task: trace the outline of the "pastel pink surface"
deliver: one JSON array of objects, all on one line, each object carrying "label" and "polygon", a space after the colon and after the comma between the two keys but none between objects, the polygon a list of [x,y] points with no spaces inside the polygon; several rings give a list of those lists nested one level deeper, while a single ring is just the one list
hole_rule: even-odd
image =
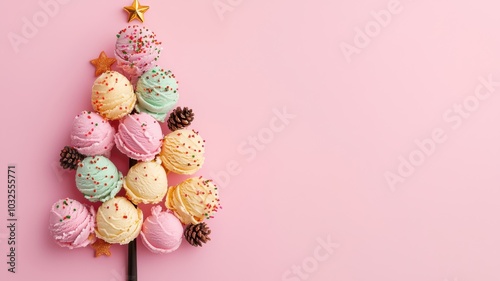
[{"label": "pastel pink surface", "polygon": [[182,242],[183,236],[183,227],[181,223],[173,213],[166,211],[162,212],[162,207],[157,205],[151,209],[151,215],[145,219],[143,224],[141,234],[140,232],[141,239],[145,247],[154,253],[161,254],[171,253],[177,249]]},{"label": "pastel pink surface", "polygon": [[163,136],[161,125],[153,117],[146,113],[138,113],[136,114],[128,115],[121,119],[118,126],[118,130],[115,136],[115,142],[118,149],[130,158],[142,161],[150,161],[154,159],[155,155],[159,153],[161,148]]},{"label": "pastel pink surface", "polygon": [[103,155],[109,158],[110,157],[110,153],[114,145],[114,139],[115,131],[108,121],[103,118],[98,114],[93,112],[85,111],[75,117],[71,133],[71,145],[79,151],[79,153],[89,156]]},{"label": "pastel pink surface", "polygon": [[[173,71],[181,84],[179,106],[191,106],[196,114],[192,129],[200,130],[207,141],[204,168],[196,174],[218,180],[223,208],[210,223],[212,240],[200,249],[183,242],[179,249],[169,255],[155,255],[138,243],[139,280],[241,280],[283,280],[283,275],[298,266],[310,281],[344,280],[349,281],[498,281],[500,252],[500,172],[500,105],[499,88],[461,118],[461,126],[444,121],[442,115],[465,100],[474,106],[472,96],[481,76],[500,81],[499,1],[488,0],[470,1],[400,1],[402,10],[347,62],[339,46],[343,42],[354,46],[356,31],[375,21],[371,11],[377,13],[388,6],[389,0],[284,1],[141,1],[141,5],[149,5],[145,25],[155,31],[165,47],[158,64]],[[8,34],[22,34],[23,25],[44,10],[37,0],[11,1],[0,28],[4,67],[1,164],[2,172],[0,250],[5,262],[8,246],[6,200],[7,164],[17,164],[18,272],[11,275],[3,262],[0,280],[82,280],[125,281],[126,267],[126,247],[112,246],[112,257],[93,258],[92,248],[69,250],[53,243],[47,224],[52,203],[65,196],[84,202],[83,196],[74,188],[74,172],[58,169],[59,150],[70,142],[72,118],[84,109],[92,110],[89,102],[94,70],[89,61],[104,51],[112,58],[117,31],[128,25],[123,7],[133,1],[65,1],[14,53]],[[436,127],[443,129],[448,141],[436,145],[433,154],[392,190],[383,176],[387,171],[397,173],[400,155],[405,159],[418,148],[414,141],[428,139]],[[340,245],[314,267],[315,249],[328,239]],[[129,162],[115,148],[111,156],[124,175]],[[213,3],[224,3],[230,6],[220,18]],[[174,185],[186,177],[169,175],[169,183]],[[304,261],[310,273],[301,269]]]}]

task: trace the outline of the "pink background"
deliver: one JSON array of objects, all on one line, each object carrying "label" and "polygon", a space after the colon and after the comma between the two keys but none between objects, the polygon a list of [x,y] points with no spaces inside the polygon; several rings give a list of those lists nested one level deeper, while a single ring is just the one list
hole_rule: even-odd
[{"label": "pink background", "polygon": [[[167,255],[153,255],[138,242],[139,280],[254,280],[435,281],[498,281],[500,253],[500,129],[500,89],[479,101],[473,94],[482,77],[500,81],[499,1],[403,0],[395,4],[388,0],[253,1],[219,0],[231,8],[219,17],[213,5],[216,1],[142,1],[151,7],[144,24],[154,30],[165,47],[159,64],[174,71],[180,82],[180,106],[191,106],[197,114],[193,126],[207,141],[207,161],[199,174],[219,180],[223,208],[209,224],[213,230],[212,241],[200,249],[183,243],[178,251]],[[93,69],[89,62],[103,50],[112,55],[116,32],[126,26],[126,13],[120,9],[132,1],[68,1],[15,53],[7,35],[11,32],[21,35],[24,17],[31,19],[43,9],[36,0],[11,2],[2,12],[3,95],[1,164],[2,168],[0,250],[2,257],[0,280],[125,280],[126,246],[112,246],[112,257],[93,258],[92,248],[70,250],[56,246],[48,232],[48,212],[52,203],[65,196],[85,201],[74,186],[73,173],[58,169],[59,150],[68,143],[72,118],[82,110],[89,110]],[[7,272],[6,185],[8,163],[16,163],[18,174],[18,262],[16,275]],[[387,7],[400,7],[381,28],[370,11],[387,16]],[[113,159],[125,175],[127,168],[126,158],[115,149]],[[275,110],[295,115],[285,126],[276,121]],[[403,180],[391,188],[385,177],[389,172]],[[363,43],[357,30],[368,26],[371,38]],[[444,135],[442,143],[429,143],[435,129]],[[358,52],[346,57],[339,46],[352,45]],[[453,105],[466,102],[467,111],[459,116]],[[321,247],[321,240],[336,243],[329,253]],[[260,137],[257,151],[248,141],[254,136]],[[172,185],[185,177],[168,177]],[[414,141],[428,143],[422,150]]]}]

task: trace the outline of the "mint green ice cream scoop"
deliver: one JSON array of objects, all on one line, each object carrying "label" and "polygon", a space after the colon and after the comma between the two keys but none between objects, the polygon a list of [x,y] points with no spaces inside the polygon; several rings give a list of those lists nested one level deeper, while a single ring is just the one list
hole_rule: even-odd
[{"label": "mint green ice cream scoop", "polygon": [[79,191],[83,193],[85,198],[92,202],[96,202],[99,201],[104,202],[114,197],[119,192],[122,187],[123,181],[123,177],[121,172],[119,172],[115,165],[107,158],[103,156],[94,156],[90,157],[87,157],[80,162],[77,169],[75,178],[76,180],[76,185]]},{"label": "mint green ice cream scoop", "polygon": [[135,108],[137,112],[144,112],[149,114],[160,122],[164,122],[168,112],[174,108],[179,98],[178,89],[178,83],[175,78],[174,74],[170,71],[166,71],[158,67],[156,67],[144,73],[138,80],[136,89],[137,101]]}]

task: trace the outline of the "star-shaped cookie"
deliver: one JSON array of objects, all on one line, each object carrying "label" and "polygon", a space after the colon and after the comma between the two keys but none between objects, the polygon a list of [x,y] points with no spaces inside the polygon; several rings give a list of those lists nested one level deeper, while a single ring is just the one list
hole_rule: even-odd
[{"label": "star-shaped cookie", "polygon": [[113,58],[108,58],[105,52],[103,51],[102,51],[99,56],[98,58],[91,60],[91,64],[95,66],[95,75],[96,77],[107,71],[111,70],[111,65],[115,63],[117,59]]},{"label": "star-shaped cookie", "polygon": [[97,239],[96,242],[91,245],[91,246],[95,251],[95,257],[98,257],[102,255],[111,256],[111,253],[110,248],[111,244],[108,243],[103,240],[99,239]]}]

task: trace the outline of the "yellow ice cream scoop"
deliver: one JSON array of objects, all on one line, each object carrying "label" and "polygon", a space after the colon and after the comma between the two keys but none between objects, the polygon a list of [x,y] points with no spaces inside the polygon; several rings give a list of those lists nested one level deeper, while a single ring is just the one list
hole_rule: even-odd
[{"label": "yellow ice cream scoop", "polygon": [[182,223],[187,224],[197,224],[201,222],[206,218],[211,218],[215,212],[217,212],[220,207],[217,188],[213,183],[212,180],[208,180],[201,177],[187,179],[176,186],[169,187],[166,198],[165,204],[168,209],[172,210]]},{"label": "yellow ice cream scoop", "polygon": [[201,168],[205,160],[204,153],[205,153],[204,140],[198,133],[193,130],[181,129],[183,130],[177,130],[170,133],[164,137],[163,144],[159,155],[163,166],[169,171],[179,174],[192,175]]},{"label": "yellow ice cream scoop", "polygon": [[107,71],[99,76],[95,81],[92,88],[92,95],[91,100],[93,109],[99,113],[103,117],[110,120],[117,120],[132,112],[136,102],[136,96],[134,92],[132,83],[123,75],[115,71]]},{"label": "yellow ice cream scoop", "polygon": [[103,203],[98,209],[96,217],[96,228],[95,232],[97,237],[109,243],[127,244],[138,236],[142,228],[143,214],[141,210],[137,208],[129,201],[124,197],[115,197]]},{"label": "yellow ice cream scoop", "polygon": [[161,161],[157,158],[155,161],[139,162],[130,168],[124,182],[124,188],[126,191],[126,197],[135,204],[143,203],[148,204],[155,204],[161,202],[167,192],[168,184],[166,171],[161,165]]}]

